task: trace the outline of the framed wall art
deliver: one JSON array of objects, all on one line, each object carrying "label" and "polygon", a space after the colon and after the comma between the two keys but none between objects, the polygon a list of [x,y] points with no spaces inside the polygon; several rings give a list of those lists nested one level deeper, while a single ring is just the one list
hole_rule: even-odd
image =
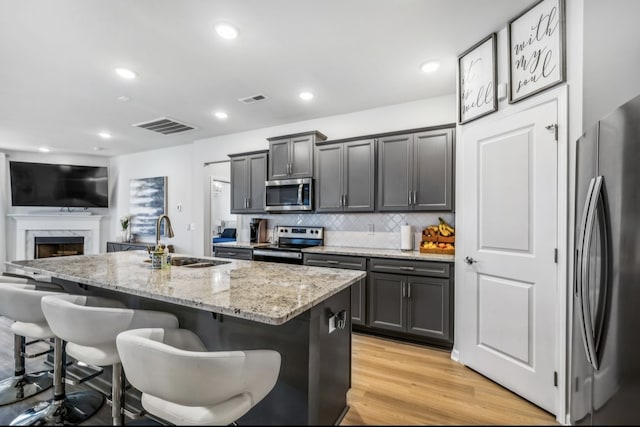
[{"label": "framed wall art", "polygon": [[507,28],[509,52],[509,103],[515,103],[565,81],[566,77],[565,65],[565,0],[542,0],[537,3],[509,22]]},{"label": "framed wall art", "polygon": [[458,122],[463,124],[491,113],[497,111],[497,66],[496,62],[497,50],[497,35],[492,33],[463,53],[458,57],[458,79],[459,107]]},{"label": "framed wall art", "polygon": [[[167,176],[161,176],[159,177],[132,179],[130,181],[130,198],[131,230],[132,234],[136,236],[146,236],[151,235],[155,236],[157,219],[166,212],[167,206]],[[161,234],[162,236],[165,222],[161,223]]]}]

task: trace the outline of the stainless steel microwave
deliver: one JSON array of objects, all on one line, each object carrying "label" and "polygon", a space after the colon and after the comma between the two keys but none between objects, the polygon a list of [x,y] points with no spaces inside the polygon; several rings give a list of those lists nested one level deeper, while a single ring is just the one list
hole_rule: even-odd
[{"label": "stainless steel microwave", "polygon": [[273,212],[284,211],[311,211],[313,208],[313,178],[265,181],[265,210]]}]

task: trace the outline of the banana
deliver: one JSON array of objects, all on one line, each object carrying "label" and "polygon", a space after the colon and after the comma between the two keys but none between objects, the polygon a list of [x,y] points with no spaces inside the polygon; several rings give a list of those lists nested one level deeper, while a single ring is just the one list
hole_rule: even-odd
[{"label": "banana", "polygon": [[444,218],[439,217],[439,223],[440,221],[439,227],[442,231],[442,226],[448,233],[449,234],[444,234],[441,232],[442,235],[446,237],[450,236],[455,234],[455,229],[443,219]]},{"label": "banana", "polygon": [[451,233],[443,223],[440,223],[439,227],[440,235],[447,237],[451,235]]}]

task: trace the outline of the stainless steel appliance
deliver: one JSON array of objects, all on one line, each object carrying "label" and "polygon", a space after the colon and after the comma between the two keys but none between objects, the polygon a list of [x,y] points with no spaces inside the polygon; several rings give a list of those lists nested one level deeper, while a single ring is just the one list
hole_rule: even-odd
[{"label": "stainless steel appliance", "polygon": [[577,141],[575,237],[575,262],[573,290],[573,325],[570,373],[570,420],[572,424],[601,425],[640,424],[640,312],[638,306],[640,302],[640,95],[603,118]]},{"label": "stainless steel appliance", "polygon": [[313,178],[304,178],[302,179],[265,181],[265,210],[273,212],[284,211],[311,211],[313,208]]},{"label": "stainless steel appliance", "polygon": [[262,243],[267,242],[267,220],[260,218],[252,218],[249,225],[250,231],[250,243]]},{"label": "stainless steel appliance", "polygon": [[324,227],[290,226],[276,226],[274,232],[277,237],[277,242],[269,246],[253,248],[253,260],[295,264],[303,264],[302,249],[310,247],[323,245],[324,239]]}]

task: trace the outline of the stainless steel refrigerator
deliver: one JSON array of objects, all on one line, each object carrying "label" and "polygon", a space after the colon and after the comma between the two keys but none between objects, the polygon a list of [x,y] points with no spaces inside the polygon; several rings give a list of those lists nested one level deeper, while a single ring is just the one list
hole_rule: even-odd
[{"label": "stainless steel refrigerator", "polygon": [[575,262],[573,290],[573,326],[571,356],[570,412],[572,424],[603,425],[640,424],[640,96],[628,102],[603,118],[577,141],[575,228]]}]

